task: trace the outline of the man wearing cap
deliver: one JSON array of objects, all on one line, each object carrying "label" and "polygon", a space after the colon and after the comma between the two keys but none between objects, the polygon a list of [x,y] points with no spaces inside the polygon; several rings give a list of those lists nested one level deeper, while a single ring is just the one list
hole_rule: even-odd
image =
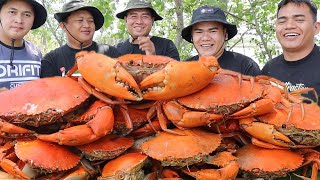
[{"label": "man wearing cap", "polygon": [[93,40],[94,33],[102,27],[104,23],[104,18],[100,10],[95,7],[87,5],[84,1],[80,0],[72,0],[63,5],[62,12],[55,13],[54,17],[60,24],[61,29],[65,32],[67,39],[67,43],[64,45],[46,54],[41,63],[41,77],[64,76],[75,64],[75,54],[83,50],[88,51],[93,51],[104,54],[110,57],[115,58],[119,57],[120,55],[116,48],[105,44],[101,44],[94,41]]},{"label": "man wearing cap", "polygon": [[177,48],[171,40],[155,36],[151,36],[150,34],[154,21],[161,20],[163,19],[153,8],[150,2],[146,0],[130,0],[124,10],[116,14],[117,18],[125,20],[127,30],[130,35],[130,38],[119,43],[116,46],[118,50],[122,55],[127,54],[137,54],[158,55],[162,55],[170,57],[177,60],[180,60],[179,54]]},{"label": "man wearing cap", "polygon": [[244,55],[238,53],[225,50],[226,41],[227,41],[234,37],[237,33],[237,27],[234,25],[226,21],[226,17],[224,13],[220,8],[209,6],[203,6],[196,9],[193,14],[191,24],[182,30],[182,37],[187,41],[193,44],[199,55],[187,59],[187,61],[198,60],[200,56],[213,56],[217,57],[221,68],[230,70],[238,72],[247,75],[255,76],[260,74],[260,69],[257,63],[250,58]]},{"label": "man wearing cap", "polygon": [[32,80],[40,78],[40,72],[42,55],[39,49],[35,45],[28,41],[24,40],[25,35],[32,29],[36,29],[45,23],[47,16],[47,11],[43,6],[36,1],[32,0],[0,0],[0,89],[11,89],[22,84],[23,83]]}]

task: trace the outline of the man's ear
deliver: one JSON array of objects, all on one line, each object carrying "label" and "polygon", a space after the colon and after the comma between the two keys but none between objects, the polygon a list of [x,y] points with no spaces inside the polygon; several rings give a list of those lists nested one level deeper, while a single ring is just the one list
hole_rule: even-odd
[{"label": "man's ear", "polygon": [[60,22],[59,25],[61,29],[65,29],[65,26],[63,22]]},{"label": "man's ear", "polygon": [[320,29],[320,22],[315,22],[315,35],[319,33]]}]

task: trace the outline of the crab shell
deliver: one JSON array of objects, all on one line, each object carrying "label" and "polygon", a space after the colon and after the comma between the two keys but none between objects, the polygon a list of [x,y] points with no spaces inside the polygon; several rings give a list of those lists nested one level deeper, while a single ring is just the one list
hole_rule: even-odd
[{"label": "crab shell", "polygon": [[250,176],[246,178],[252,179],[253,177],[257,178],[258,177],[268,179],[273,179],[279,177],[284,177],[287,173],[295,170],[301,166],[303,162],[303,157],[300,153],[289,150],[269,149],[263,148],[250,144],[248,144],[240,149],[235,153],[238,158],[238,162],[242,171],[244,171],[245,176]]},{"label": "crab shell", "polygon": [[11,123],[38,127],[42,125],[56,123],[54,122],[59,121],[62,116],[72,111],[84,103],[90,96],[79,84],[79,83],[68,77],[52,77],[50,78],[45,78],[27,82],[11,90],[0,93],[1,104],[0,105],[0,117]]},{"label": "crab shell", "polygon": [[217,73],[214,77],[209,85],[205,88],[191,95],[179,98],[178,97],[178,102],[186,107],[192,109],[196,109],[200,111],[208,111],[212,112],[216,114],[229,115],[234,113],[242,109],[247,106],[252,102],[258,99],[263,97],[263,92],[265,87],[261,84],[257,83],[252,84],[251,79],[240,79],[236,76],[241,74],[231,73],[235,75],[233,75],[222,73]]},{"label": "crab shell", "polygon": [[80,156],[73,153],[65,147],[50,142],[46,142],[41,140],[34,140],[32,141],[18,141],[15,145],[15,152],[18,158],[27,163],[31,165],[31,167],[41,170],[42,172],[49,173],[63,171],[68,170],[76,166],[80,161]]},{"label": "crab shell", "polygon": [[98,178],[99,180],[126,179],[135,180],[139,180],[143,179],[144,175],[144,174],[143,170],[141,170],[145,163],[148,157],[148,156],[144,155],[140,153],[128,153],[114,159],[108,162],[104,167],[102,171],[102,176]]},{"label": "crab shell", "polygon": [[143,152],[149,156],[162,162],[162,166],[179,166],[183,167],[185,166],[194,164],[202,161],[203,157],[207,156],[216,149],[220,145],[221,141],[221,136],[217,134],[210,133],[203,130],[193,128],[195,129],[186,130],[174,129],[174,131],[185,135],[178,135],[166,132],[161,132],[155,137],[143,143],[141,148]]},{"label": "crab shell", "polygon": [[91,161],[100,160],[105,160],[112,159],[118,156],[123,153],[128,149],[134,144],[134,141],[132,137],[119,137],[115,135],[111,134],[109,134],[98,140],[91,143],[76,147],[81,150],[85,155],[86,158]]},{"label": "crab shell", "polygon": [[277,108],[275,108],[273,112],[258,117],[259,120],[265,123],[274,125],[276,129],[288,137],[297,144],[312,146],[320,146],[320,107],[316,104],[304,104],[294,103],[290,109],[285,107],[281,104],[277,104]]}]

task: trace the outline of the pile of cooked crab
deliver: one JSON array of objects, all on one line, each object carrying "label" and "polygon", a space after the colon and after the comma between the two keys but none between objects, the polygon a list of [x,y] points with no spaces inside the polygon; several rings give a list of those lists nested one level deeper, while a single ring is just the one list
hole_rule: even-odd
[{"label": "pile of cooked crab", "polygon": [[[129,179],[133,180],[180,179],[229,180],[238,178],[251,179],[259,178],[272,179],[288,176],[294,176],[304,179],[317,180],[320,164],[320,108],[316,102],[301,95],[306,92],[316,94],[313,89],[305,89],[294,92],[287,92],[284,84],[276,79],[264,76],[251,77],[227,70],[221,69],[215,57],[201,57],[198,61],[180,62],[164,56],[131,54],[114,59],[98,53],[82,51],[76,55],[76,65],[63,77],[51,77],[28,82],[11,90],[0,93],[0,179]],[[72,75],[77,69],[82,76]]]}]

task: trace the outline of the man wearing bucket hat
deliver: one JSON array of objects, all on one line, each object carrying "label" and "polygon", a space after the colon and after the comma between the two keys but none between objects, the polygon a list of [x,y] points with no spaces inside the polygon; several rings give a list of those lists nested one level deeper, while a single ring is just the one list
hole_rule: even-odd
[{"label": "man wearing bucket hat", "polygon": [[172,41],[168,39],[149,35],[152,28],[154,21],[162,20],[163,19],[153,8],[150,2],[146,0],[130,0],[127,4],[124,10],[116,14],[117,18],[125,20],[127,30],[130,35],[130,38],[119,43],[116,46],[118,50],[122,55],[127,54],[137,54],[158,55],[162,55],[170,57],[174,59],[179,60],[180,59],[178,51],[176,47]]},{"label": "man wearing bucket hat", "polygon": [[47,16],[47,11],[41,4],[34,0],[0,0],[0,89],[11,89],[25,82],[40,78],[40,71],[42,55],[39,49],[31,42],[24,40],[25,35],[32,29],[36,29],[45,23]]},{"label": "man wearing bucket hat", "polygon": [[102,27],[104,23],[104,17],[99,9],[93,6],[87,5],[84,1],[80,0],[72,0],[63,5],[62,12],[54,13],[54,18],[58,21],[61,28],[65,33],[67,38],[67,43],[64,45],[51,51],[47,54],[46,54],[41,63],[41,77],[63,76],[74,66],[75,62],[75,54],[83,50],[88,51],[93,51],[104,54],[110,57],[115,58],[120,55],[116,48],[105,44],[101,44],[94,41],[93,40],[94,33]]},{"label": "man wearing bucket hat", "polygon": [[230,70],[238,72],[247,75],[255,76],[260,74],[260,70],[258,64],[250,58],[244,55],[234,52],[227,51],[225,48],[226,41],[227,41],[234,37],[237,33],[237,26],[226,21],[226,17],[223,11],[219,7],[205,6],[200,7],[195,10],[192,16],[191,24],[183,29],[181,34],[184,39],[189,42],[193,44],[199,55],[187,59],[187,61],[198,60],[200,56],[213,56],[217,57],[221,68]]}]

